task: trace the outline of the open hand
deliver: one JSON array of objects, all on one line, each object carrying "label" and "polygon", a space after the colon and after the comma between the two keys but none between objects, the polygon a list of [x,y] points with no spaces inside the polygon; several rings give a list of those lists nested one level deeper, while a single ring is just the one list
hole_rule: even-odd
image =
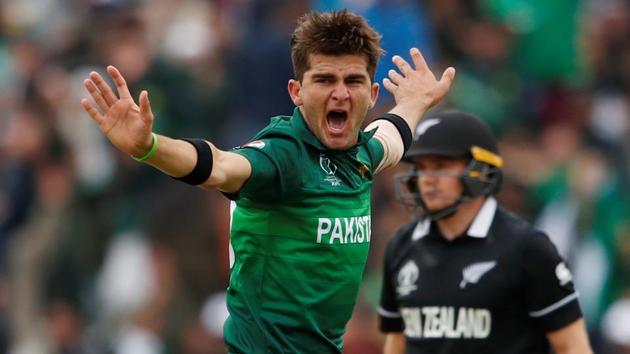
[{"label": "open hand", "polygon": [[439,102],[446,94],[449,90],[455,76],[455,69],[452,67],[447,68],[443,73],[441,79],[438,81],[429,68],[420,51],[416,48],[413,48],[409,51],[413,61],[414,67],[413,67],[401,57],[396,55],[391,59],[400,72],[391,69],[388,73],[389,78],[384,78],[383,83],[384,87],[393,94],[398,107],[399,106],[422,113]]},{"label": "open hand", "polygon": [[152,139],[152,127],[154,118],[151,110],[147,91],[143,90],[139,97],[139,107],[134,101],[130,93],[124,78],[114,66],[108,66],[107,71],[116,86],[118,97],[99,73],[91,72],[88,79],[84,80],[84,85],[96,104],[96,108],[88,99],[82,99],[81,104],[94,121],[98,123],[100,129],[116,148],[127,154],[134,156],[143,156],[151,149]]}]

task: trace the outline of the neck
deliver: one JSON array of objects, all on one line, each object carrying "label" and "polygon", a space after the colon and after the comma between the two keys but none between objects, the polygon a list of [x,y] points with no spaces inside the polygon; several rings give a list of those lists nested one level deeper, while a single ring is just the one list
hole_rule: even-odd
[{"label": "neck", "polygon": [[450,216],[436,221],[439,230],[443,237],[450,241],[462,236],[469,227],[475,217],[483,205],[486,199],[485,197],[479,197],[461,204],[456,212]]}]

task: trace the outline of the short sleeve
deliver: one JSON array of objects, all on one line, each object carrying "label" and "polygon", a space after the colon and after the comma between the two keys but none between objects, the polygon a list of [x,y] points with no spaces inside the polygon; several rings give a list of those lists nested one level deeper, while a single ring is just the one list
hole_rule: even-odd
[{"label": "short sleeve", "polygon": [[545,234],[538,232],[533,234],[526,239],[524,258],[524,267],[525,279],[523,287],[527,297],[526,301],[528,313],[542,328],[546,332],[559,329],[573,322],[582,316],[578,300],[578,294],[574,288],[571,273],[567,265],[558,253],[557,249]]},{"label": "short sleeve", "polygon": [[391,242],[387,249],[384,260],[383,281],[381,292],[380,304],[378,309],[379,321],[379,328],[383,333],[396,332],[402,332],[404,329],[404,323],[399,310],[399,306],[396,295],[395,288],[395,277],[391,268],[393,260],[393,245]]},{"label": "short sleeve", "polygon": [[367,142],[366,146],[372,166],[372,172],[374,173],[384,157],[384,148],[382,144],[377,138],[372,138]]},{"label": "short sleeve", "polygon": [[246,198],[257,201],[268,201],[279,200],[291,195],[291,192],[298,188],[302,180],[299,161],[302,153],[300,147],[296,142],[289,139],[275,138],[270,138],[253,141],[231,151],[247,158],[252,167],[252,174],[238,193],[233,199]]}]

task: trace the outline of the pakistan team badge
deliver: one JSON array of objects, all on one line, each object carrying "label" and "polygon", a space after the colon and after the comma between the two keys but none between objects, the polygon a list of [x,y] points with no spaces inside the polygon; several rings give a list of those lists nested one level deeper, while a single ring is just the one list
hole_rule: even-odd
[{"label": "pakistan team badge", "polygon": [[341,180],[335,175],[337,171],[337,167],[325,154],[320,154],[320,162],[319,160],[320,167],[326,174],[324,180],[332,185],[330,186],[340,186]]}]

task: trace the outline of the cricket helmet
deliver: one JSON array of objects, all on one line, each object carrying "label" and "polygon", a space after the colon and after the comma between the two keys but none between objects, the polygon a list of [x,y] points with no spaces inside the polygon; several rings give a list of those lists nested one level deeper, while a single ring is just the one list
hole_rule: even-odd
[{"label": "cricket helmet", "polygon": [[[414,139],[410,147],[403,157],[403,161],[414,164],[410,172],[396,176],[396,191],[397,199],[407,205],[419,207],[430,217],[435,220],[454,214],[461,203],[481,196],[495,195],[500,189],[503,177],[502,172],[503,161],[499,154],[496,139],[488,126],[480,119],[470,114],[458,111],[442,111],[427,116],[417,127]],[[461,158],[468,161],[468,166],[458,177],[464,188],[464,192],[451,206],[436,212],[427,212],[417,185],[417,179],[423,172],[417,169],[416,158],[428,155],[435,155],[453,158]]]}]

